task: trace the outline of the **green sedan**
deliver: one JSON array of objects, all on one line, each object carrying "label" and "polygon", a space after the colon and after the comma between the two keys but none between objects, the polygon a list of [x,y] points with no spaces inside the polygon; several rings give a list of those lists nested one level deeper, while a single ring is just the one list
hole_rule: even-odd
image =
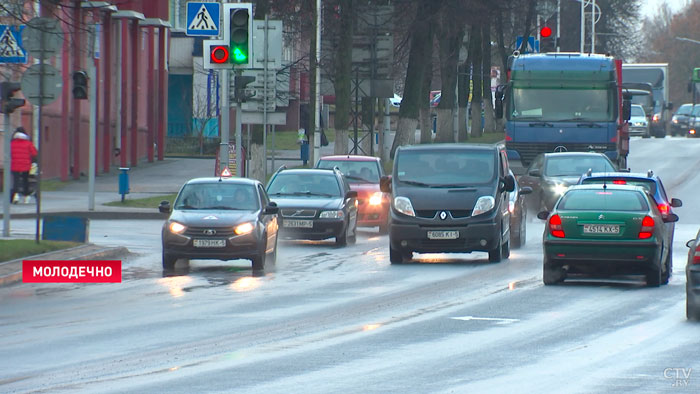
[{"label": "green sedan", "polygon": [[568,274],[591,274],[595,275],[638,274],[646,275],[646,285],[655,287],[669,282],[672,245],[667,245],[664,222],[676,222],[679,216],[672,214],[664,217],[651,196],[642,187],[610,184],[579,185],[569,188],[556,204],[552,212],[544,211],[537,214],[539,218],[547,221],[543,237],[543,281],[546,286],[564,281]]}]

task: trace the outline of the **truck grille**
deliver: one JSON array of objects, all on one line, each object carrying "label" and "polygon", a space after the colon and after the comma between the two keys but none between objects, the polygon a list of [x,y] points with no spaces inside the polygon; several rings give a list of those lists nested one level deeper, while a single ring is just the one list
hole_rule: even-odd
[{"label": "truck grille", "polygon": [[[434,219],[438,213],[443,210],[416,210],[415,213],[417,217],[425,218]],[[444,210],[451,214],[452,218],[463,218],[471,216],[471,210]]]},{"label": "truck grille", "polygon": [[233,227],[188,227],[185,232],[185,235],[189,236],[206,237],[229,237],[234,235],[234,231]]},{"label": "truck grille", "polygon": [[617,148],[615,143],[533,143],[511,142],[506,142],[506,149],[517,151],[520,155],[523,166],[528,166],[535,157],[541,153],[545,153],[554,152],[555,148],[562,146],[569,152],[587,152],[591,151],[598,152],[615,151]]}]

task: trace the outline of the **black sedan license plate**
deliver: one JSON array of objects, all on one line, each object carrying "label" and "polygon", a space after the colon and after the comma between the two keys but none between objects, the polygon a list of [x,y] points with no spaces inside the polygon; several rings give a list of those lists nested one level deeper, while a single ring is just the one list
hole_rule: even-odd
[{"label": "black sedan license plate", "polygon": [[430,239],[438,240],[451,239],[457,239],[459,236],[459,231],[428,231],[426,236]]},{"label": "black sedan license plate", "polygon": [[619,234],[620,230],[620,225],[611,225],[589,224],[584,224],[583,232],[587,234]]},{"label": "black sedan license plate", "polygon": [[212,240],[195,239],[193,242],[194,247],[212,248],[215,247],[225,247],[226,245],[226,241],[222,239],[220,240]]},{"label": "black sedan license plate", "polygon": [[292,228],[313,228],[313,221],[311,220],[292,220],[284,219],[283,222],[283,227]]}]

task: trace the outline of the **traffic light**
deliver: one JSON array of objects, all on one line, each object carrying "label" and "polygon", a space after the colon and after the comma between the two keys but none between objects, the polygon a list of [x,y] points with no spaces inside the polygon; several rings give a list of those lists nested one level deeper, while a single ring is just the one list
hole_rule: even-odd
[{"label": "traffic light", "polygon": [[230,56],[231,62],[235,65],[248,65],[250,62],[250,52],[252,35],[251,8],[251,4],[242,4],[240,7],[236,5],[230,9],[229,22],[230,36],[229,34],[230,46]]},{"label": "traffic light", "polygon": [[88,77],[86,71],[77,71],[72,74],[73,83],[73,87],[72,91],[74,99],[88,99]]},{"label": "traffic light", "polygon": [[21,89],[21,84],[18,82],[6,82],[0,82],[0,112],[5,114],[9,114],[13,113],[16,108],[22,107],[25,103],[25,99],[15,98],[13,97],[15,93]]},{"label": "traffic light", "polygon": [[552,29],[547,26],[543,26],[540,30],[540,53],[551,52],[555,52],[556,50],[555,39],[552,35]]},{"label": "traffic light", "polygon": [[225,45],[212,45],[210,48],[210,64],[226,64],[229,60],[229,47]]}]

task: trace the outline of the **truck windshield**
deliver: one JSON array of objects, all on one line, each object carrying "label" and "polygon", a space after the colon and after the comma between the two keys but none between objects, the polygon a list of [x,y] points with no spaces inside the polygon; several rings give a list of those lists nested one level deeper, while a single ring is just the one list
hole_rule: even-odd
[{"label": "truck windshield", "polygon": [[440,149],[431,151],[403,151],[398,155],[397,172],[397,179],[401,182],[413,183],[425,187],[432,187],[463,186],[487,183],[494,179],[498,168],[496,155],[493,151],[455,150]]},{"label": "truck windshield", "polygon": [[516,121],[520,120],[527,121],[531,120],[540,121],[613,121],[615,116],[613,94],[612,90],[604,89],[546,89],[524,88],[513,88],[511,106],[508,116],[508,120]]}]

